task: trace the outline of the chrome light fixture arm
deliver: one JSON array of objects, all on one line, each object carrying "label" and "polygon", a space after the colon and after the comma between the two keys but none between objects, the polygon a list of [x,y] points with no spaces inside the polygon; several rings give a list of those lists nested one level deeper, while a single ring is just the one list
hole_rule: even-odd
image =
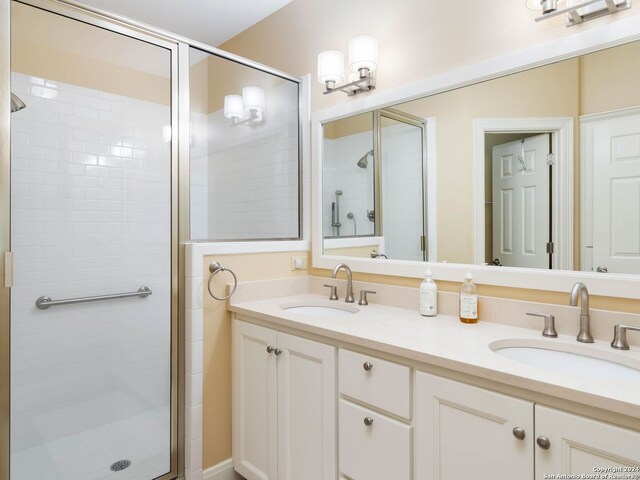
[{"label": "chrome light fixture arm", "polygon": [[363,68],[359,69],[359,77],[357,80],[341,85],[336,85],[336,81],[326,81],[324,95],[330,94],[339,91],[345,92],[348,96],[353,96],[359,93],[366,92],[375,89],[375,75],[367,68]]}]

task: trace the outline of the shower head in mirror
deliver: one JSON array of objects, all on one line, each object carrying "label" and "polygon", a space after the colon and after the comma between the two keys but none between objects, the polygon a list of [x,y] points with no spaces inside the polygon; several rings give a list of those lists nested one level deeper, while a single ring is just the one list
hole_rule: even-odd
[{"label": "shower head in mirror", "polygon": [[19,111],[25,108],[26,104],[16,95],[12,93],[11,94],[11,106],[10,108],[12,113]]},{"label": "shower head in mirror", "polygon": [[369,150],[363,157],[361,157],[357,163],[357,166],[361,168],[366,169],[368,165],[368,158],[370,155],[373,156],[373,150]]}]

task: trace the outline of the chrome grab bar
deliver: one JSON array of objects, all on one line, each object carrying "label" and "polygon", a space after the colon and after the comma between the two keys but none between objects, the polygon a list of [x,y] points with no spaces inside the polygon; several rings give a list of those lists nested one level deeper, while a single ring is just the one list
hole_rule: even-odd
[{"label": "chrome grab bar", "polygon": [[54,300],[50,297],[46,296],[42,296],[37,299],[35,303],[37,308],[44,310],[53,306],[57,306],[106,300],[123,298],[136,297],[145,298],[152,294],[152,292],[147,286],[141,286],[136,292],[132,292],[116,294],[101,295],[88,297],[70,298],[71,299]]}]

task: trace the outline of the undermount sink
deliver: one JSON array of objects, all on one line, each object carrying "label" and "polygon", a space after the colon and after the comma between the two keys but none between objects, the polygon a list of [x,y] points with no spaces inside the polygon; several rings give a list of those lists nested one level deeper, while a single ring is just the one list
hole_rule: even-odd
[{"label": "undermount sink", "polygon": [[511,360],[551,372],[597,380],[629,381],[640,382],[640,361],[624,354],[594,349],[579,345],[572,345],[541,340],[500,340],[490,344],[489,348],[495,353]]},{"label": "undermount sink", "polygon": [[350,305],[317,301],[315,302],[298,302],[282,305],[280,308],[290,313],[294,313],[307,316],[348,316],[359,312],[359,309]]}]

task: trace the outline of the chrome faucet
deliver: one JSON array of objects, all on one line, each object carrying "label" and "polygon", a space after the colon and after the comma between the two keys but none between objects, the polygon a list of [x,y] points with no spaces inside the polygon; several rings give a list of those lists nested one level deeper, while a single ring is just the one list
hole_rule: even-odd
[{"label": "chrome faucet", "polygon": [[352,279],[352,272],[350,268],[345,263],[341,263],[336,265],[331,276],[335,279],[339,270],[344,269],[346,273],[347,277],[347,289],[345,301],[347,303],[354,303],[354,297]]},{"label": "chrome faucet", "polygon": [[583,343],[594,343],[594,340],[590,332],[589,300],[589,294],[586,285],[581,282],[577,282],[573,287],[570,293],[570,306],[577,306],[578,302],[578,297],[580,297],[581,304],[580,327],[579,333],[576,340]]}]

